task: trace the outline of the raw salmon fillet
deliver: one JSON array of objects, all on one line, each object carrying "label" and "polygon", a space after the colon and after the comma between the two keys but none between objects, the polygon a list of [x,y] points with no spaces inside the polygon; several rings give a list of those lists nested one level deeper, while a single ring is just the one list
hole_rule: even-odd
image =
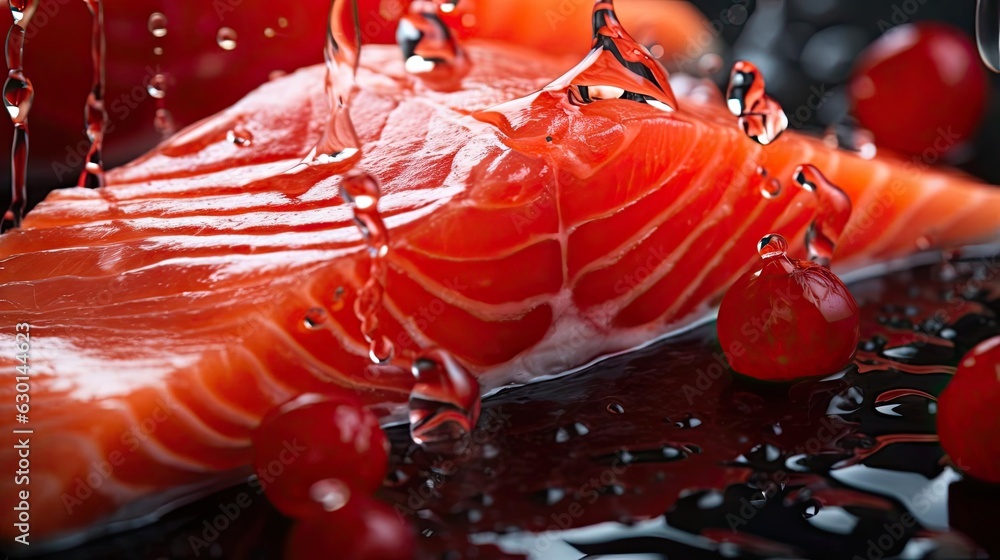
[{"label": "raw salmon fillet", "polygon": [[[856,208],[834,263],[841,273],[913,253],[921,246],[950,247],[999,239],[1000,191],[956,174],[925,170],[889,156],[867,161],[790,131],[766,149],[746,137],[718,98],[699,88],[679,95],[677,113],[622,98],[528,112],[506,109],[498,127],[478,112],[536,91],[568,67],[530,50],[473,41],[467,47],[473,68],[458,93],[433,92],[405,72],[395,47],[365,49],[352,115],[365,148],[360,166],[382,181],[381,208],[391,233],[386,298],[380,322],[403,354],[433,344],[449,350],[480,378],[484,391],[565,371],[603,355],[630,348],[705,317],[735,278],[757,262],[756,243],[765,233],[780,232],[792,242],[792,255],[804,258],[803,235],[815,212],[814,198],[791,181],[797,165],[811,162],[848,193]],[[0,347],[14,348],[15,323],[31,324],[31,540],[52,540],[92,528],[91,534],[154,518],[157,508],[221,479],[230,480],[250,461],[249,433],[267,409],[305,391],[355,390],[383,413],[407,398],[409,375],[365,373],[367,350],[352,310],[356,290],[368,275],[367,251],[338,193],[339,169],[291,169],[315,145],[325,120],[324,68],[312,67],[266,84],[233,107],[182,132],[140,160],[109,174],[107,189],[56,191],[28,217],[22,228],[0,238]],[[13,477],[0,480],[5,538],[12,537]],[[14,430],[14,383],[0,384],[3,430]],[[760,193],[758,165],[783,181],[783,194],[770,201]],[[227,132],[240,126],[254,136],[248,147],[226,141]],[[328,319],[310,330],[303,318],[314,307],[328,308]],[[3,465],[16,464],[16,450],[6,443],[0,452]],[[17,365],[9,351],[0,357],[5,372]]]}]

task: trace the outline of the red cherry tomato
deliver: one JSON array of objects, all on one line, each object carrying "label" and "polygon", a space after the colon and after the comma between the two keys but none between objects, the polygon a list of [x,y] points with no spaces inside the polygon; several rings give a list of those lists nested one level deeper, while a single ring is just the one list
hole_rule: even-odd
[{"label": "red cherry tomato", "polygon": [[284,560],[311,560],[319,558],[335,558],[339,560],[407,560],[413,558],[414,542],[412,531],[401,520],[392,508],[372,498],[359,497],[341,510],[297,522],[288,537]]},{"label": "red cherry tomato", "polygon": [[781,236],[772,234],[761,240],[760,251],[765,263],[760,270],[747,273],[736,281],[727,292],[720,306],[717,328],[719,341],[733,369],[740,373],[762,380],[777,381],[834,373],[849,363],[854,355],[859,339],[859,312],[856,302],[840,279],[827,268],[812,262],[793,259],[786,257],[787,243]]},{"label": "red cherry tomato", "polygon": [[307,517],[338,509],[357,497],[372,495],[381,485],[388,469],[388,441],[374,414],[360,406],[357,400],[341,396],[324,396],[307,394],[276,409],[265,418],[254,434],[255,457],[254,466],[266,495],[275,507],[290,517]]},{"label": "red cherry tomato", "polygon": [[946,24],[923,22],[895,27],[868,47],[855,67],[849,86],[855,115],[860,125],[873,133],[876,145],[920,156],[932,163],[973,135],[981,121],[985,109],[988,92],[988,79],[975,45],[963,32]]},{"label": "red cherry tomato", "polygon": [[956,373],[939,398],[937,422],[941,444],[955,466],[974,478],[1000,485],[1000,335],[979,344],[963,358]]}]

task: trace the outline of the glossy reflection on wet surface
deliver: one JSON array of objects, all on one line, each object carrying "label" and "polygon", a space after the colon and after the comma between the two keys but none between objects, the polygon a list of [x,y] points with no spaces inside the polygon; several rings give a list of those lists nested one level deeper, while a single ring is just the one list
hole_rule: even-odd
[{"label": "glossy reflection on wet surface", "polygon": [[[620,555],[624,558],[779,558],[951,558],[1000,553],[995,522],[1000,490],[962,478],[949,464],[935,436],[936,395],[944,388],[963,354],[977,343],[1000,332],[1000,257],[918,268],[851,285],[862,312],[862,339],[856,363],[838,376],[768,386],[730,373],[714,339],[714,324],[644,350],[609,360],[576,375],[506,391],[484,401],[478,427],[465,444],[427,449],[412,444],[406,425],[388,428],[394,459],[380,497],[407,518],[418,534],[419,558],[582,558],[588,555]],[[59,558],[195,558],[194,546],[200,538],[199,558],[278,558],[288,523],[272,510],[255,486],[242,485],[174,512],[158,524],[83,547]],[[242,494],[249,503],[224,531],[206,531],[222,504],[236,503]]]}]

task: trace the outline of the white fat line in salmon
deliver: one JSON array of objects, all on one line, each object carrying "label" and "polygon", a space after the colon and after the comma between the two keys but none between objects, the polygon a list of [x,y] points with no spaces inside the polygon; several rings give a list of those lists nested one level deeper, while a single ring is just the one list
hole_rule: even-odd
[{"label": "white fat line in salmon", "polygon": [[173,401],[157,398],[155,407],[149,416],[130,425],[128,429],[121,433],[118,442],[127,449],[113,449],[105,457],[91,461],[91,470],[83,477],[76,477],[72,492],[64,492],[60,498],[68,514],[72,515],[76,509],[91,497],[103,486],[114,487],[118,484],[113,477],[114,473],[126,463],[129,457],[145,445],[145,450],[150,453],[154,444],[150,440],[160,425],[168,421],[179,407]]}]

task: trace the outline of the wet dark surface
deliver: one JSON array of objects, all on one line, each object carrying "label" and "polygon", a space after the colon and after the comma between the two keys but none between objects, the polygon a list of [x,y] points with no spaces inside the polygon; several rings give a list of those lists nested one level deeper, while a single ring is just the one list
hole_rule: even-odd
[{"label": "wet dark surface", "polygon": [[[477,430],[469,442],[433,453],[412,445],[405,425],[389,428],[394,462],[380,497],[397,509],[419,534],[419,558],[568,558],[630,554],[624,558],[966,558],[1000,554],[1000,533],[997,529],[1000,489],[961,478],[936,442],[934,398],[948,382],[961,356],[977,343],[1000,333],[1000,257],[916,268],[851,285],[862,309],[862,345],[855,364],[840,375],[785,384],[763,384],[732,374],[717,351],[713,323],[650,348],[604,362],[575,375],[509,390],[486,400]],[[252,486],[240,486],[176,511],[155,525],[52,557],[80,559],[101,558],[278,558],[288,524]],[[241,503],[238,516],[220,531],[208,527],[226,508]],[[573,530],[602,523],[598,530]]]}]

